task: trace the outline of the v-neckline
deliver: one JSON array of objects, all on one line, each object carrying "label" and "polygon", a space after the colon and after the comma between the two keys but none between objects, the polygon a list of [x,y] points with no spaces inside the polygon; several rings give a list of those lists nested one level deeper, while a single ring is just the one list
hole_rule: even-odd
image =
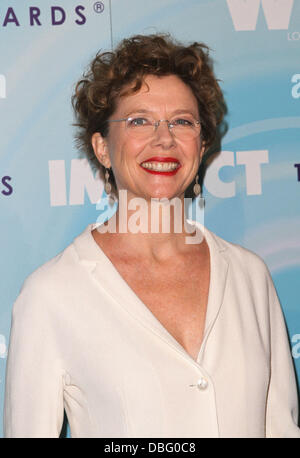
[{"label": "v-neckline", "polygon": [[[206,228],[196,221],[188,220],[189,223],[197,225],[201,231],[209,249],[210,265],[210,276],[204,328],[202,340],[195,360],[167,329],[140,298],[130,286],[107,255],[93,237],[92,231],[100,225],[100,223],[90,224],[84,232],[87,236],[87,242],[89,246],[85,246],[88,251],[88,260],[93,260],[97,262],[91,272],[102,287],[106,294],[108,294],[127,310],[133,317],[149,327],[157,334],[182,353],[182,352],[196,364],[200,363],[206,341],[221,305],[228,266],[223,257],[216,258],[217,251],[209,232]],[[84,248],[81,252],[83,262],[84,260]],[[78,247],[78,243],[74,245]],[[74,242],[78,241],[79,237]]]}]

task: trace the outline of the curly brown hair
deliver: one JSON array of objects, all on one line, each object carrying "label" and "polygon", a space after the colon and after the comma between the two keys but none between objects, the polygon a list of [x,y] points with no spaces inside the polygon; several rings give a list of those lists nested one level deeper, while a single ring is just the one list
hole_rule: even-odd
[{"label": "curly brown hair", "polygon": [[[108,135],[108,120],[115,110],[117,98],[137,91],[141,88],[145,76],[149,75],[164,76],[172,74],[177,76],[190,87],[197,100],[201,123],[202,138],[205,143],[206,153],[216,139],[217,127],[221,122],[225,112],[223,95],[217,80],[214,75],[208,47],[203,43],[195,42],[187,46],[177,42],[167,34],[155,34],[151,35],[137,35],[123,40],[113,52],[98,52],[86,72],[76,85],[72,103],[77,121],[75,125],[79,128],[76,134],[77,145],[84,153],[94,169],[100,169],[103,175],[104,169],[95,156],[91,142],[92,135],[99,131],[104,138]],[[115,189],[116,183],[111,172],[111,183]]]}]

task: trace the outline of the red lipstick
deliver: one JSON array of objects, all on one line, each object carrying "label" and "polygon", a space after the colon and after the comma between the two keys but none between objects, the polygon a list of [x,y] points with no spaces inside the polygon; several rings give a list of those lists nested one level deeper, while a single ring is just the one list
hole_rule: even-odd
[{"label": "red lipstick", "polygon": [[[167,176],[171,176],[176,174],[181,166],[179,161],[175,158],[171,157],[166,157],[156,156],[148,159],[144,161],[140,164],[141,168],[145,171],[152,174],[157,174]],[[164,163],[169,162],[173,162],[178,164],[177,168],[173,170],[169,171],[159,171],[148,169],[142,167],[142,164],[148,162],[160,162]]]}]

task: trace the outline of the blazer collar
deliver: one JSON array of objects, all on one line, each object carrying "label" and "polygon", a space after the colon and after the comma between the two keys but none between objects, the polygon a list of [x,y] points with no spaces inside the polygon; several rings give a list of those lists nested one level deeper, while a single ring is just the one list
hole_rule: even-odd
[{"label": "blazer collar", "polygon": [[[99,225],[96,223],[88,225],[84,231],[74,239],[73,245],[78,255],[79,261],[89,272],[96,281],[105,296],[108,296],[115,301],[126,310],[129,315],[156,334],[175,349],[188,356],[191,360],[195,362],[177,341],[166,329],[139,298],[123,278],[109,259],[94,240],[91,231]],[[228,260],[223,254],[227,248],[226,242],[214,234],[198,222],[191,222],[198,226],[204,235],[208,245],[210,253],[210,283],[206,316],[204,333],[202,342],[197,359],[198,364],[202,361],[206,345],[210,334],[219,313],[223,300],[224,293],[228,269]]]},{"label": "blazer collar", "polygon": [[[74,245],[80,260],[86,262],[98,262],[103,260],[104,253],[95,241],[91,233],[93,229],[99,226],[99,223],[91,223],[85,228],[83,232],[74,239],[73,244]],[[207,241],[209,247],[221,253],[227,250],[228,243],[224,240],[209,230],[200,223],[192,220],[187,220],[190,222],[197,225],[200,229],[204,235]]]}]

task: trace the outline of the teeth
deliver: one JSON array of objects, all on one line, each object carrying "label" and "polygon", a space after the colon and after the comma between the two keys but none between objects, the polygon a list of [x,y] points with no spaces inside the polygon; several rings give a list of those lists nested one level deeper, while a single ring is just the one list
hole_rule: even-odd
[{"label": "teeth", "polygon": [[141,164],[144,168],[155,171],[171,171],[176,169],[179,165],[178,163],[174,162],[145,162]]}]

